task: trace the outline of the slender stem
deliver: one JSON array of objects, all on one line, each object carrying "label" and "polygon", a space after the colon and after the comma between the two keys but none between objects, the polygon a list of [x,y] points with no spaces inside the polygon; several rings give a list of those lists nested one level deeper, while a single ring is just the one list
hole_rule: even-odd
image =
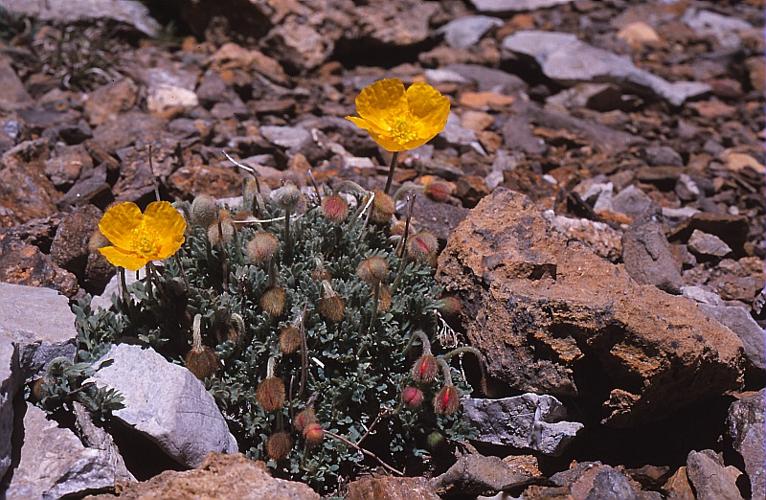
[{"label": "slender stem", "polygon": [[150,143],[148,146],[148,158],[149,166],[152,178],[153,185],[156,201],[160,201],[159,185],[156,178],[153,167],[152,152],[152,146]]},{"label": "slender stem", "polygon": [[224,291],[228,291],[228,264],[227,255],[223,233],[221,217],[219,215],[217,222],[218,231],[219,235],[219,239],[221,252],[222,280],[222,286]]},{"label": "slender stem", "polygon": [[465,353],[473,354],[477,359],[481,374],[481,378],[480,383],[482,392],[486,395],[488,394],[488,390],[486,370],[486,364],[482,353],[476,348],[468,346],[462,346],[464,347],[457,348],[441,356],[447,361],[454,355],[461,355]]},{"label": "slender stem", "polygon": [[370,457],[375,459],[382,466],[388,471],[400,476],[404,476],[404,473],[387,464],[375,454],[359,446],[355,443],[342,436],[336,434],[330,431],[325,430],[324,433],[325,434],[332,438],[342,442],[347,445]]},{"label": "slender stem", "polygon": [[393,177],[397,162],[398,158],[398,152],[393,152],[390,163],[388,175],[384,191],[385,194],[388,194],[392,185]]},{"label": "slender stem", "polygon": [[298,398],[302,397],[304,393],[306,385],[308,373],[308,357],[307,342],[305,328],[305,317],[307,309],[305,306],[301,318],[299,331],[301,338],[301,373]]},{"label": "slender stem", "polygon": [[285,223],[284,230],[285,252],[285,263],[289,263],[291,261],[292,251],[292,244],[290,232],[290,209],[285,210]]},{"label": "slender stem", "polygon": [[376,417],[367,429],[365,433],[357,440],[356,444],[359,445],[367,436],[371,434],[376,425],[383,419],[381,418],[397,413],[397,410],[392,410],[389,408],[382,408]]},{"label": "slender stem", "polygon": [[198,313],[194,316],[192,330],[192,348],[198,351],[202,349],[201,324],[201,314]]},{"label": "slender stem", "polygon": [[373,290],[373,299],[371,307],[370,316],[368,324],[367,325],[366,332],[368,335],[377,316],[377,312],[380,292],[381,283],[379,281],[374,284]]},{"label": "slender stem", "polygon": [[317,196],[318,200],[318,204],[321,205],[322,203],[322,199],[320,191],[317,183],[315,177],[314,177],[311,169],[309,167],[308,172],[309,177],[313,188]]},{"label": "slender stem", "polygon": [[126,281],[126,275],[125,268],[121,267],[119,269],[120,283],[121,295],[125,305],[126,309],[130,310],[130,299]]},{"label": "slender stem", "polygon": [[409,349],[416,338],[420,340],[422,345],[422,354],[431,354],[431,346],[430,341],[424,332],[420,330],[417,330],[412,333],[409,341],[403,352],[404,355]]},{"label": "slender stem", "polygon": [[189,284],[188,279],[186,275],[179,251],[174,256],[174,258],[179,268],[180,273],[183,281],[187,288],[188,290]]}]

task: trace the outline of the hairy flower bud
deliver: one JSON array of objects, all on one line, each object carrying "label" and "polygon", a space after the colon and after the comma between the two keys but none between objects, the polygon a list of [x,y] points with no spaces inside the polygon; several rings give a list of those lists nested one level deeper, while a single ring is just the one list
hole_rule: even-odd
[{"label": "hairy flower bud", "polygon": [[456,412],[460,404],[460,399],[458,391],[454,385],[444,385],[434,397],[433,402],[434,411],[438,414],[450,415]]},{"label": "hairy flower bud", "polygon": [[282,353],[288,355],[295,353],[300,349],[302,341],[300,331],[295,326],[289,325],[284,327],[280,330],[279,341],[279,348]]},{"label": "hairy flower bud", "polygon": [[410,237],[407,246],[407,253],[409,257],[418,262],[430,264],[433,264],[438,248],[438,240],[434,235],[426,231],[422,231]]},{"label": "hairy flower bud", "polygon": [[345,311],[345,304],[342,298],[336,294],[332,296],[324,297],[319,299],[317,308],[320,315],[329,321],[334,322],[338,322],[343,319]]},{"label": "hairy flower bud", "polygon": [[286,302],[286,293],[283,288],[276,286],[271,288],[270,288],[260,297],[259,302],[261,309],[273,318],[279,317],[283,313]]},{"label": "hairy flower bud", "polygon": [[446,296],[438,301],[437,305],[439,312],[446,316],[455,316],[459,314],[462,310],[462,303],[457,297],[453,296]]},{"label": "hairy flower bud", "polygon": [[392,197],[380,190],[376,190],[374,193],[374,199],[372,203],[370,218],[373,222],[380,224],[387,224],[395,212],[395,203]]},{"label": "hairy flower bud", "polygon": [[218,356],[214,350],[207,346],[197,346],[191,348],[185,357],[185,365],[198,379],[203,380],[212,375],[219,369],[219,360]]},{"label": "hairy flower bud", "polygon": [[302,432],[308,425],[317,421],[317,420],[313,407],[308,407],[296,414],[293,420],[293,426],[298,432]]},{"label": "hairy flower bud", "polygon": [[285,459],[291,450],[293,445],[292,439],[289,433],[282,431],[273,434],[267,439],[266,450],[269,458],[278,461]]},{"label": "hairy flower bud", "polygon": [[347,202],[341,195],[334,194],[324,198],[322,202],[322,212],[325,218],[334,223],[340,223],[344,221],[348,215],[349,207]]},{"label": "hairy flower bud", "polygon": [[246,246],[246,254],[250,262],[254,264],[262,264],[271,260],[279,248],[279,240],[273,233],[266,231],[256,231]]},{"label": "hairy flower bud", "polygon": [[424,395],[422,391],[416,387],[409,386],[404,388],[402,392],[402,402],[410,408],[414,409],[420,407],[424,399]]},{"label": "hairy flower bud", "polygon": [[271,192],[271,198],[279,207],[287,211],[292,212],[296,209],[301,199],[301,191],[293,184],[287,184]]},{"label": "hairy flower bud", "polygon": [[439,431],[433,431],[427,436],[426,441],[428,449],[432,451],[436,451],[443,447],[447,443],[444,437]]},{"label": "hairy flower bud", "polygon": [[427,383],[433,382],[437,377],[439,369],[436,357],[429,353],[425,353],[414,363],[412,370],[412,377],[416,382]]},{"label": "hairy flower bud", "polygon": [[379,256],[372,256],[360,262],[357,268],[356,273],[359,278],[371,285],[378,283],[386,279],[388,271],[388,265],[385,259]]},{"label": "hairy flower bud", "polygon": [[305,439],[308,446],[313,447],[321,443],[324,435],[324,431],[321,425],[317,422],[308,423],[303,430],[303,435]]},{"label": "hairy flower bud", "polygon": [[230,242],[233,238],[235,232],[235,228],[228,211],[221,210],[219,216],[220,222],[217,220],[213,222],[208,226],[207,235],[212,246],[221,246],[222,243],[225,244]]},{"label": "hairy flower bud", "polygon": [[284,406],[285,398],[285,387],[283,381],[279,378],[272,376],[264,379],[258,386],[256,390],[256,399],[265,411],[271,412],[279,410]]},{"label": "hairy flower bud", "polygon": [[191,224],[205,228],[209,227],[216,219],[218,212],[218,205],[215,199],[209,195],[201,194],[194,198],[191,207]]},{"label": "hairy flower bud", "polygon": [[452,186],[446,182],[438,180],[433,180],[424,186],[424,194],[435,201],[444,202],[448,200],[452,193]]}]

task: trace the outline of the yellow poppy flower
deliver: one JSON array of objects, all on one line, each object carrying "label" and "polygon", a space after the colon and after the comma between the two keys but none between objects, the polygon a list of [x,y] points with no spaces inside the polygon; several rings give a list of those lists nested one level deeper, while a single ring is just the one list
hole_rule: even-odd
[{"label": "yellow poppy flower", "polygon": [[167,201],[157,201],[149,204],[143,214],[136,204],[129,202],[118,203],[107,209],[99,223],[99,231],[114,245],[99,248],[99,252],[113,265],[134,271],[139,269],[151,261],[165,259],[175,254],[184,242],[186,222],[179,212]]},{"label": "yellow poppy flower", "polygon": [[404,85],[399,79],[382,79],[362,89],[355,101],[358,116],[345,117],[359,127],[368,131],[373,140],[386,150],[395,152],[413,149],[425,144],[443,130],[449,114],[450,106],[449,99],[427,83],[417,82],[405,90]]}]

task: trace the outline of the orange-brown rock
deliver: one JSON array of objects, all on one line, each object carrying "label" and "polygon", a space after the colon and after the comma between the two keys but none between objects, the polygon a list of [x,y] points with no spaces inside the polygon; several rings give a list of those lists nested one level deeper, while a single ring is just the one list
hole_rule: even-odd
[{"label": "orange-brown rock", "polygon": [[307,485],[271,477],[262,462],[256,462],[248,459],[241,454],[223,454],[211,453],[198,469],[186,471],[166,471],[144,482],[131,484],[120,490],[114,495],[107,494],[87,497],[86,498],[103,500],[117,498],[151,500],[149,499],[200,500],[262,500],[266,499],[293,500],[318,500],[320,496]]},{"label": "orange-brown rock", "polygon": [[577,241],[569,241],[552,228],[535,205],[522,194],[502,189],[484,198],[454,232],[439,260],[438,278],[449,294],[456,295],[464,302],[463,318],[469,341],[486,355],[491,376],[518,390],[581,398],[602,405],[598,415],[609,425],[626,427],[663,418],[689,403],[739,387],[743,377],[743,350],[741,342],[731,331],[703,314],[693,302],[635,282],[620,265],[611,264]]},{"label": "orange-brown rock", "polygon": [[355,481],[349,484],[347,500],[410,500],[415,498],[425,500],[436,500],[441,499],[430,486],[427,479],[420,477],[366,477]]}]

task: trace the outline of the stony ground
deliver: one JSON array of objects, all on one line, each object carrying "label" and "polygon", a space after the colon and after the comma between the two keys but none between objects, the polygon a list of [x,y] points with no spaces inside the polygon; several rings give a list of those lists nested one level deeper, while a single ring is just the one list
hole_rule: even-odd
[{"label": "stony ground", "polygon": [[[145,204],[154,198],[155,178],[164,199],[189,199],[204,192],[219,198],[239,196],[243,176],[223,152],[251,167],[268,187],[290,180],[306,187],[310,172],[318,183],[351,179],[367,187],[383,187],[389,155],[342,117],[354,113],[354,97],[365,85],[384,77],[428,82],[450,97],[453,107],[446,129],[428,145],[404,154],[394,182],[427,187],[416,198],[413,223],[436,234],[443,247],[437,276],[466,305],[460,321],[452,325],[490,359],[492,399],[469,399],[464,406],[481,430],[476,455],[467,455],[449,473],[429,482],[366,479],[348,489],[355,498],[456,495],[504,492],[525,498],[764,498],[764,72],[763,1],[351,0],[87,2],[0,0],[0,282],[52,288],[71,298],[101,294],[114,269],[88,244],[104,208],[116,200]],[[257,484],[262,470],[212,460],[197,471],[161,477],[184,498],[183,474],[209,475],[233,467]],[[307,492],[285,485],[296,499]],[[0,402],[13,398],[6,384]]]}]

